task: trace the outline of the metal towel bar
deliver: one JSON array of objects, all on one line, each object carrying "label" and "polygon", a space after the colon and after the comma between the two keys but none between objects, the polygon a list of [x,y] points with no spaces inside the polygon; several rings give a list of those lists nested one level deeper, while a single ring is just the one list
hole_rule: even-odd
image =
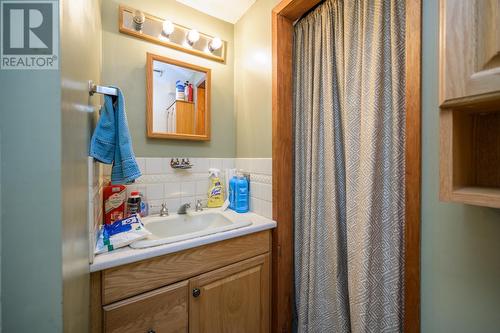
[{"label": "metal towel bar", "polygon": [[106,95],[117,96],[117,89],[115,88],[111,88],[94,84],[94,83],[91,79],[89,82],[89,95],[91,96],[95,93],[103,94]]}]

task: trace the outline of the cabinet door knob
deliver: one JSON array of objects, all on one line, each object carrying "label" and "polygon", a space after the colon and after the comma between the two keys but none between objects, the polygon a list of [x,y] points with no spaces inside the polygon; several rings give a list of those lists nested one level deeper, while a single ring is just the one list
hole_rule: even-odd
[{"label": "cabinet door knob", "polygon": [[192,292],[192,295],[195,297],[199,297],[201,293],[201,290],[198,288],[194,288]]},{"label": "cabinet door knob", "polygon": [[149,329],[147,333],[156,333],[153,329],[150,329],[150,331]]}]

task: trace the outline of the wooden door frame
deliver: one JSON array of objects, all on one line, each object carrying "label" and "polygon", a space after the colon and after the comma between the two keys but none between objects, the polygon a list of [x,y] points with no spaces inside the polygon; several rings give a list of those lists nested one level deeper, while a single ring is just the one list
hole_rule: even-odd
[{"label": "wooden door frame", "polygon": [[[293,23],[322,0],[283,0],[272,10],[272,42],[273,64],[272,101],[272,124],[273,138],[272,147],[273,169],[273,218],[277,223],[277,228],[273,230],[272,255],[272,332],[291,332],[294,287],[293,283],[294,265],[293,232],[294,154],[292,110],[293,94],[292,90],[293,74],[292,64],[293,46]],[[405,269],[404,273],[405,301],[404,332],[420,332],[420,239],[421,173],[421,22],[422,0],[406,0],[406,149],[405,158],[406,162],[405,195],[406,212],[405,245]]]}]

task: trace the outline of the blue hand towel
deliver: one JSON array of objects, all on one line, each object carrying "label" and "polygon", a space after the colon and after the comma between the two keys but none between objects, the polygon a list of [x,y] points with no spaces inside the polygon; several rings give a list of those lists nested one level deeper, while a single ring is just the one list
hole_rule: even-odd
[{"label": "blue hand towel", "polygon": [[140,171],[134,156],[125,110],[123,94],[119,88],[113,87],[117,89],[117,96],[104,96],[105,103],[101,112],[100,118],[92,137],[90,147],[90,155],[99,161],[103,163],[109,164],[113,163],[111,178],[112,184],[123,184],[132,182],[141,175]]}]

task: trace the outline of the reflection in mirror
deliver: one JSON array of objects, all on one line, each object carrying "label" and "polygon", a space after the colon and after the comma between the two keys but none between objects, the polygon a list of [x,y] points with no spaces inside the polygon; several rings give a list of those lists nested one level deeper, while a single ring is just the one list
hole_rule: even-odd
[{"label": "reflection in mirror", "polygon": [[196,140],[209,140],[210,110],[209,105],[210,95],[210,70],[208,69],[148,53],[147,80],[147,120],[148,137],[159,138]]}]

